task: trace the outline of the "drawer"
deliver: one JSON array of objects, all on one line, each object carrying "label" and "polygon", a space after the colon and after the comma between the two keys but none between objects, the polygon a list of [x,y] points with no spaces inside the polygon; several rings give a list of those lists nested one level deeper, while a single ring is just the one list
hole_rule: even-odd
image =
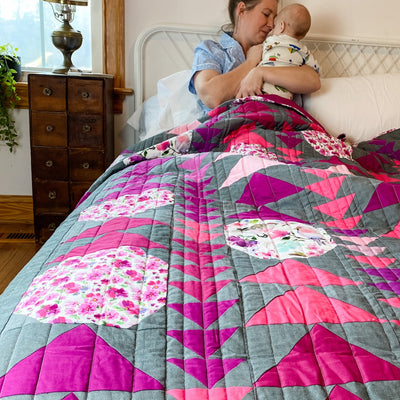
[{"label": "drawer", "polygon": [[57,227],[61,224],[68,214],[45,214],[35,215],[34,220],[35,228],[35,232],[36,242],[42,244],[53,234]]},{"label": "drawer", "polygon": [[93,182],[71,182],[70,185],[70,201],[71,209],[74,209]]},{"label": "drawer", "polygon": [[65,77],[29,74],[28,78],[29,86],[30,106],[32,111],[66,111],[66,92],[67,82]]},{"label": "drawer", "polygon": [[103,136],[103,115],[98,115],[70,114],[69,119],[69,145],[73,147],[103,147],[104,143]]},{"label": "drawer", "polygon": [[46,180],[68,180],[68,152],[67,148],[39,147],[32,147],[31,158],[32,156],[32,176],[35,178],[40,178]]},{"label": "drawer", "polygon": [[70,78],[68,81],[68,109],[70,113],[76,113],[99,114],[103,113],[104,95],[103,80]]},{"label": "drawer", "polygon": [[32,112],[31,117],[31,137],[32,145],[37,146],[67,146],[68,142],[67,127],[67,113],[54,113]]},{"label": "drawer", "polygon": [[70,180],[77,181],[88,181],[92,182],[99,177],[104,170],[104,155],[103,151],[99,151],[83,149],[70,149],[69,156],[69,172]]},{"label": "drawer", "polygon": [[68,181],[60,181],[42,180],[34,179],[33,189],[34,199],[34,212],[40,214],[47,212],[58,213],[68,213],[70,209],[69,200]]}]

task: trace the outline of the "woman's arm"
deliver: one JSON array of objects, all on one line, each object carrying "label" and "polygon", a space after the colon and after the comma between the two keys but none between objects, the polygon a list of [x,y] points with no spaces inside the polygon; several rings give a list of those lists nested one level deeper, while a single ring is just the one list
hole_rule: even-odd
[{"label": "woman's arm", "polygon": [[307,65],[302,66],[276,67],[256,67],[251,70],[241,82],[238,90],[236,94],[236,98],[262,94],[262,86],[265,81],[271,84],[281,86],[293,93],[304,94],[311,93],[320,89],[321,85],[320,79],[318,73],[311,67]]},{"label": "woman's arm", "polygon": [[239,89],[241,82],[254,67],[258,64],[261,59],[262,49],[262,45],[258,45],[248,49],[246,61],[233,70],[226,73],[222,74],[214,70],[208,69],[197,72],[194,76],[193,81],[197,94],[203,103],[211,109],[216,107],[223,102],[227,100],[234,99]]}]

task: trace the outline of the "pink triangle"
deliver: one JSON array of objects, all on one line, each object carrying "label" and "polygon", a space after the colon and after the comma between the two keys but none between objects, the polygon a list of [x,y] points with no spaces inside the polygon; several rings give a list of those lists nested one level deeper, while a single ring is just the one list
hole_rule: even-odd
[{"label": "pink triangle", "polygon": [[74,248],[66,254],[58,257],[51,262],[61,262],[66,259],[73,257],[84,256],[101,250],[117,248],[121,246],[130,246],[135,245],[135,247],[142,247],[146,249],[157,248],[165,248],[165,246],[150,240],[144,236],[134,233],[120,232],[115,232],[109,233],[99,238],[88,244],[80,246]]},{"label": "pink triangle", "polygon": [[209,267],[203,267],[202,265],[201,270],[201,279],[202,281],[206,281],[208,279],[216,277],[221,273],[226,272],[224,271],[228,270],[232,268],[230,266],[214,267],[213,266]]},{"label": "pink triangle", "polygon": [[175,219],[180,222],[184,225],[184,228],[174,227],[174,229],[182,233],[185,237],[189,237],[198,243],[208,242],[212,239],[216,238],[222,235],[222,233],[218,233],[210,234],[211,230],[221,226],[218,224],[211,224],[199,223],[195,221],[189,220]]},{"label": "pink triangle", "polygon": [[177,303],[169,304],[168,306],[173,309],[180,313],[185,317],[191,320],[203,328],[207,328],[213,323],[230,308],[239,301],[235,299],[233,300],[223,301],[219,302],[197,303],[184,303],[186,304]]},{"label": "pink triangle", "polygon": [[361,237],[343,236],[336,236],[343,241],[346,241],[354,243],[361,246],[362,245],[367,246],[371,243],[377,240],[377,237],[374,238],[370,237]]},{"label": "pink triangle", "polygon": [[177,400],[186,400],[190,399],[203,400],[242,400],[246,395],[252,391],[253,387],[229,387],[227,388],[220,388],[202,389],[198,388],[186,389],[174,389],[167,391],[167,394],[171,396]]},{"label": "pink triangle", "polygon": [[320,212],[330,216],[337,219],[342,219],[348,210],[354,198],[355,194],[352,194],[345,197],[323,204],[319,206],[313,208],[320,211]]},{"label": "pink triangle", "polygon": [[398,297],[394,297],[396,298],[383,299],[379,299],[379,300],[388,304],[393,307],[400,308],[400,298]]},{"label": "pink triangle", "polygon": [[316,324],[311,331],[300,339],[289,354],[282,359],[278,365],[265,372],[256,383],[255,387],[289,387],[298,386],[305,387],[315,385],[325,386],[345,384],[351,382],[357,382],[364,383],[376,381],[400,381],[400,369],[384,360],[357,346],[351,344],[322,326]]},{"label": "pink triangle", "polygon": [[326,222],[322,221],[320,222],[332,228],[345,229],[353,229],[358,223],[361,220],[362,216],[358,216],[356,217],[352,217],[345,219],[338,219],[334,221]]},{"label": "pink triangle", "polygon": [[335,386],[335,387],[331,392],[327,400],[362,400],[361,398],[339,386]]},{"label": "pink triangle", "polygon": [[162,385],[153,378],[136,368],[118,352],[97,335],[88,327],[83,324],[57,337],[52,342],[21,361],[16,365],[3,377],[2,395],[6,396],[19,395],[28,395],[58,392],[87,392],[89,383],[89,391],[105,390],[110,391],[124,391],[133,392],[145,390],[163,390]]},{"label": "pink triangle", "polygon": [[343,182],[347,178],[344,176],[338,176],[340,177],[335,177],[317,182],[307,186],[305,188],[315,193],[319,194],[332,200],[334,200]]},{"label": "pink triangle", "polygon": [[195,278],[200,279],[200,267],[197,265],[186,265],[179,264],[175,265],[171,265],[171,267],[181,271],[182,272],[187,275],[189,275]]},{"label": "pink triangle", "polygon": [[249,320],[245,327],[256,325],[287,324],[286,323],[311,325],[317,323],[328,323],[341,324],[351,322],[383,322],[375,316],[357,307],[339,300],[332,298],[306,287],[300,287],[295,290],[287,292],[283,295],[275,298]]},{"label": "pink triangle", "polygon": [[351,258],[361,263],[369,264],[370,265],[375,267],[376,268],[385,268],[389,266],[391,264],[396,261],[396,258],[383,258],[377,257],[359,256],[355,256],[347,255],[347,257]]},{"label": "pink triangle", "polygon": [[327,169],[315,169],[311,168],[309,169],[305,169],[304,172],[315,175],[319,177],[324,179],[329,178],[329,176],[333,173],[337,173],[345,175],[352,175],[346,165],[342,164],[338,165],[334,165],[330,167]]},{"label": "pink triangle", "polygon": [[394,230],[383,235],[382,236],[382,237],[399,238],[400,238],[400,222],[399,222],[394,229]]},{"label": "pink triangle", "polygon": [[186,282],[176,281],[170,282],[169,284],[178,288],[187,294],[190,295],[200,301],[206,301],[207,299],[215,294],[233,280],[224,280],[222,281],[209,281],[205,282],[193,281],[184,281]]},{"label": "pink triangle", "polygon": [[186,373],[192,376],[210,389],[219,381],[227,375],[231,370],[235,368],[245,360],[243,359],[209,359],[207,360],[195,358],[189,359],[178,359],[172,358],[167,360],[169,362],[180,368]]},{"label": "pink triangle", "polygon": [[239,282],[271,283],[284,284],[293,286],[300,286],[307,285],[318,286],[337,285],[341,286],[352,285],[358,285],[362,282],[355,282],[345,278],[339,277],[329,272],[317,268],[313,268],[296,260],[288,259],[273,267],[269,267],[264,271],[244,278]]},{"label": "pink triangle", "polygon": [[227,266],[221,267],[201,267],[198,265],[188,264],[190,265],[182,265],[176,264],[178,265],[172,265],[171,267],[179,270],[185,274],[192,276],[203,281],[208,280],[206,279],[217,277],[221,273],[231,268]]},{"label": "pink triangle", "polygon": [[[308,168],[310,169],[305,169],[304,172],[317,176],[324,179],[328,178],[333,172],[328,169],[318,169]],[[308,186],[307,188],[309,188]],[[313,189],[312,191],[314,191]]]},{"label": "pink triangle", "polygon": [[340,244],[340,246],[344,247],[353,252],[357,252],[362,254],[365,256],[371,256],[369,257],[377,256],[382,253],[388,248],[384,247],[377,247],[357,245],[352,245]]},{"label": "pink triangle", "polygon": [[181,257],[185,260],[191,262],[195,264],[201,264],[202,267],[208,265],[213,265],[218,261],[223,259],[227,256],[225,255],[218,255],[204,254],[200,254],[197,252],[193,252],[185,251],[187,252],[179,251],[172,251],[171,253],[177,255]]}]

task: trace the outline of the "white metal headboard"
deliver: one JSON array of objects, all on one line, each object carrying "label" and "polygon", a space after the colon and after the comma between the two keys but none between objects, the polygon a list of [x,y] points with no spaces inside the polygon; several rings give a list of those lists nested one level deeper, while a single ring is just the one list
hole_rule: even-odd
[{"label": "white metal headboard", "polygon": [[[191,68],[194,48],[201,40],[208,39],[219,40],[220,32],[219,28],[214,28],[198,26],[180,26],[164,25],[147,30],[140,35],[136,42],[134,52],[134,75],[135,109],[145,100],[156,93],[158,80],[179,71]],[[321,77],[335,77],[400,72],[400,44],[393,42],[383,42],[370,39],[354,39],[334,36],[328,37],[308,35],[305,42],[321,66]]]}]

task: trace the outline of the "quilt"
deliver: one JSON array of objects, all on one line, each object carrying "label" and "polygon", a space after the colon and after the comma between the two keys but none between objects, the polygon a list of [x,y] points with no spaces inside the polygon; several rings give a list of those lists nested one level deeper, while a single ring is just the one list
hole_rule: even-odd
[{"label": "quilt", "polygon": [[85,195],[80,203],[0,297],[0,398],[12,400],[101,400],[105,399],[230,400],[383,400],[400,398],[400,130],[391,131],[356,146],[330,136],[314,118],[290,101],[272,95],[228,101],[200,120],[151,138],[123,152]]}]

